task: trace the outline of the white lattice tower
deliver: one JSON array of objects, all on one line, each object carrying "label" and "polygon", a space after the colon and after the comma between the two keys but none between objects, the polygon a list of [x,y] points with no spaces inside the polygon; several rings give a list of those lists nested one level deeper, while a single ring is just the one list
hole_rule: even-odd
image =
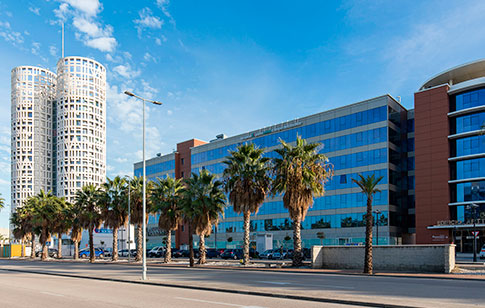
[{"label": "white lattice tower", "polygon": [[73,202],[76,191],[88,184],[100,184],[105,182],[106,174],[106,69],[99,63],[91,59],[82,57],[66,57],[59,60],[57,66],[58,77],[57,98],[57,195]]}]

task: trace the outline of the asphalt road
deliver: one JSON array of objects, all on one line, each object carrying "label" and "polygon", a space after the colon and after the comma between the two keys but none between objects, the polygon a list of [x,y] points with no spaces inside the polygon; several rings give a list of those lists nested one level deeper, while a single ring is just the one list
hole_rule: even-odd
[{"label": "asphalt road", "polygon": [[0,306],[12,308],[21,307],[48,307],[52,308],[79,307],[145,307],[198,307],[202,308],[233,307],[245,308],[270,307],[286,308],[301,307],[346,307],[341,305],[264,297],[193,290],[145,285],[62,277],[23,273],[16,273],[0,271]]},{"label": "asphalt road", "polygon": [[[175,268],[155,266],[149,266],[148,271],[149,282],[187,286],[209,287],[219,289],[227,289],[295,295],[329,299],[336,299],[385,304],[389,304],[418,307],[463,307],[480,306],[485,307],[485,280],[470,281],[455,279],[451,280],[422,278],[408,278],[373,276],[358,276],[346,275],[248,271],[243,270],[190,268]],[[0,260],[0,269],[12,269],[76,275],[133,280],[139,280],[141,265],[102,264],[95,264],[64,262],[51,262],[8,260]]]}]

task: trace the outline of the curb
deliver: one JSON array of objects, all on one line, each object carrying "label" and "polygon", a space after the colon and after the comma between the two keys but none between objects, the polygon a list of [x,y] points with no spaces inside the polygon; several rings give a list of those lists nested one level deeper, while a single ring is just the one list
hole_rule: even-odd
[{"label": "curb", "polygon": [[414,308],[417,306],[407,306],[390,304],[376,303],[360,301],[345,300],[326,298],[322,298],[306,296],[293,295],[273,293],[254,291],[249,291],[229,289],[224,289],[212,287],[182,285],[136,280],[132,280],[113,278],[97,277],[69,274],[23,270],[0,268],[0,270],[13,272],[17,272],[34,274],[56,276],[63,277],[87,279],[102,281],[106,281],[124,283],[146,285],[167,287],[196,290],[236,294],[248,295],[264,297],[271,297],[276,298],[298,300],[316,302],[329,303],[355,306],[391,308]]}]

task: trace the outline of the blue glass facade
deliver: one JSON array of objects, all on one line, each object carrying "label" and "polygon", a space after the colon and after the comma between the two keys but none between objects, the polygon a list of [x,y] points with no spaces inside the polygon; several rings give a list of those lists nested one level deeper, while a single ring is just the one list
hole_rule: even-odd
[{"label": "blue glass facade", "polygon": [[451,134],[468,133],[465,137],[451,140],[451,153],[455,160],[450,163],[451,175],[451,180],[458,182],[451,185],[451,203],[464,204],[450,207],[452,218],[463,221],[471,218],[471,210],[466,208],[466,204],[473,203],[477,203],[480,207],[477,212],[477,217],[485,217],[485,135],[480,135],[479,131],[485,123],[485,112],[481,111],[479,107],[485,107],[485,89],[481,88],[468,91],[452,96],[451,111],[462,111],[460,115],[450,119]]}]

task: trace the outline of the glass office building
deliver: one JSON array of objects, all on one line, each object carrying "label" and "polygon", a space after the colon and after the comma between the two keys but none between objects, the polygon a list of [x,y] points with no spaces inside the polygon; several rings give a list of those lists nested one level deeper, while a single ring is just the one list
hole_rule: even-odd
[{"label": "glass office building", "polygon": [[[306,117],[230,137],[219,135],[216,140],[190,148],[190,163],[191,171],[197,173],[204,168],[220,177],[224,169],[223,159],[240,144],[252,143],[265,150],[265,156],[272,158],[278,155],[273,151],[280,146],[279,139],[293,143],[298,135],[310,142],[317,142],[322,144],[319,151],[327,156],[334,170],[334,176],[326,185],[325,196],[314,199],[314,203],[302,224],[302,237],[304,247],[322,243],[329,245],[360,244],[365,240],[365,224],[366,198],[352,181],[358,174],[383,176],[378,188],[382,191],[374,196],[373,208],[381,213],[374,214],[379,228],[379,234],[374,234],[374,242],[381,244],[400,244],[409,231],[405,217],[412,203],[408,195],[408,156],[412,156],[409,150],[409,117],[406,110],[394,99],[388,95],[379,97]],[[254,240],[257,234],[272,234],[274,247],[292,247],[292,241],[287,239],[292,236],[292,223],[287,211],[283,206],[282,196],[268,198],[257,214],[251,216],[251,239]],[[231,205],[227,206],[224,216],[214,230],[215,235],[207,240],[208,246],[227,247],[238,247],[242,246],[243,230],[243,217],[234,212]],[[171,164],[177,168],[177,155],[170,154],[165,156],[157,157],[147,162],[147,179],[153,179],[158,176],[175,175],[181,178],[180,173],[162,164]],[[135,175],[141,175],[141,163],[135,163]]]}]

